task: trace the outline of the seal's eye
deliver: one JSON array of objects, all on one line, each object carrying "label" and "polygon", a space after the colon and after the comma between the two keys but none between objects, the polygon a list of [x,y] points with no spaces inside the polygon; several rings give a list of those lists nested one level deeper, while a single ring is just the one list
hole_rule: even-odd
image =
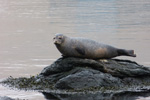
[{"label": "seal's eye", "polygon": [[56,37],[52,38],[55,39],[55,38]]},{"label": "seal's eye", "polygon": [[59,37],[59,39],[62,39],[62,37]]}]

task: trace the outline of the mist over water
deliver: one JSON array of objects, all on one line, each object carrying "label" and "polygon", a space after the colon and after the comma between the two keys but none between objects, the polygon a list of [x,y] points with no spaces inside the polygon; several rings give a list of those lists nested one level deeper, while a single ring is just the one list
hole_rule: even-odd
[{"label": "mist over water", "polygon": [[[28,77],[31,75],[35,75],[41,72],[42,69],[53,62],[61,56],[61,55],[54,45],[52,40],[55,33],[62,33],[68,36],[73,37],[84,37],[92,39],[103,43],[112,45],[116,47],[128,49],[133,49],[137,55],[137,58],[125,57],[116,57],[122,59],[127,59],[135,61],[143,65],[150,67],[150,29],[150,1],[146,0],[82,0],[0,0],[0,68],[1,72],[0,75],[0,79],[4,79],[10,76],[17,77]],[[14,96],[19,93],[13,92],[8,89],[4,89],[4,87],[0,86],[0,96],[5,96],[16,97]],[[18,98],[29,98],[32,100],[35,100],[36,98],[40,98],[44,100],[44,97],[40,94],[36,97],[30,98],[32,96],[28,93],[20,92],[23,97],[19,95]]]}]

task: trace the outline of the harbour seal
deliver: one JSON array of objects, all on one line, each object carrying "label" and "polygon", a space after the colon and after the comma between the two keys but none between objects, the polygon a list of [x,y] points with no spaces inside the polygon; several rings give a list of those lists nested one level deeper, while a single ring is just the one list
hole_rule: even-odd
[{"label": "harbour seal", "polygon": [[100,43],[93,40],[87,39],[88,38],[72,37],[68,37],[62,34],[56,34],[54,38],[53,39],[54,43],[59,51],[61,52],[62,56],[72,57],[76,57],[92,59],[107,59],[119,56],[127,56],[136,57],[135,53],[134,55],[134,50],[128,50],[116,48],[109,45],[103,44]]}]

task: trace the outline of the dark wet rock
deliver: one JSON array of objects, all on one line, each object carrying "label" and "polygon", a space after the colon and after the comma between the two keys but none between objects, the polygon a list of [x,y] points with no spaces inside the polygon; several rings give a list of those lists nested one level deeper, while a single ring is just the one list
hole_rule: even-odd
[{"label": "dark wet rock", "polygon": [[74,90],[82,89],[100,87],[121,87],[134,85],[140,85],[145,84],[149,85],[150,81],[147,79],[150,79],[150,69],[147,67],[145,67],[134,62],[127,60],[108,59],[106,60],[96,60],[77,58],[69,57],[67,58],[61,58],[56,61],[51,65],[43,69],[44,70],[40,73],[39,77],[43,77],[47,79],[51,82],[55,82],[54,87],[58,89],[76,89]]},{"label": "dark wet rock", "polygon": [[82,69],[81,71],[71,75],[69,75],[61,79],[57,82],[56,83],[55,87],[61,89],[83,89],[91,87],[110,86],[118,86],[122,84],[120,79],[119,78],[115,78],[111,75],[106,73],[103,73],[99,71],[87,68],[85,69],[80,68]]},{"label": "dark wet rock", "polygon": [[126,77],[143,76],[150,75],[150,69],[147,67],[145,67],[136,63],[137,62],[134,62],[127,60],[107,59],[109,60],[99,60],[85,59],[69,57],[67,58],[61,58],[56,61],[51,65],[45,68],[44,69],[40,74],[44,76],[47,76],[56,74],[69,71],[77,67],[85,68],[89,67],[89,68],[93,69],[106,73],[108,73],[114,76],[119,77]]},{"label": "dark wet rock", "polygon": [[131,92],[140,91],[149,91],[150,89],[150,69],[147,67],[145,67],[134,62],[127,60],[110,59],[104,60],[98,60],[86,59],[78,58],[69,57],[65,58],[61,58],[57,60],[52,64],[51,65],[44,68],[39,75],[30,77],[31,78],[16,78],[10,77],[6,80],[1,83],[7,84],[10,86],[15,87],[21,89],[31,90],[50,91],[60,90],[62,91],[64,90],[68,92],[79,92],[96,91],[100,91],[104,93],[112,93],[128,91],[133,91]]}]

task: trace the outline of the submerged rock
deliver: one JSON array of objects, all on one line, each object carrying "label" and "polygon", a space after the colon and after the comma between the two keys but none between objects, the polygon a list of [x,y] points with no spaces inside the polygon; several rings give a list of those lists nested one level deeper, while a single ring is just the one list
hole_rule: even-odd
[{"label": "submerged rock", "polygon": [[119,60],[115,59],[99,60],[86,59],[78,58],[69,57],[65,58],[61,58],[57,60],[52,64],[51,65],[46,67],[42,70],[40,74],[34,77],[26,78],[13,78],[11,77],[4,81],[2,83],[10,85],[20,89],[40,90],[44,91],[57,90],[66,90],[70,92],[100,91],[104,93],[115,93],[119,91],[121,92],[126,91],[133,91],[131,92],[140,91],[146,91],[150,90],[150,69],[147,67],[145,67],[134,62],[127,60]]}]

